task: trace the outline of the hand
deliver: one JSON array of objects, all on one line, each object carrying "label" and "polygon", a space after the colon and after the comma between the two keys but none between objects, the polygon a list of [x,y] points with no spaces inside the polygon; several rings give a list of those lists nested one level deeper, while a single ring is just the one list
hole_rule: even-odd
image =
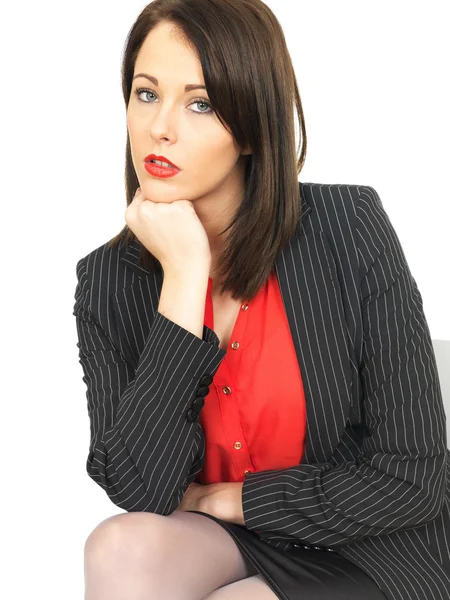
[{"label": "hand", "polygon": [[199,511],[202,509],[200,507],[203,496],[205,494],[205,490],[208,486],[203,485],[192,482],[186,491],[180,504],[176,511],[185,511],[194,510]]},{"label": "hand", "polygon": [[200,502],[199,511],[204,512],[225,521],[245,526],[242,499],[242,492],[243,482],[221,482],[212,484],[205,485]]},{"label": "hand", "polygon": [[212,260],[208,237],[191,201],[185,200],[180,200],[168,203],[153,201],[144,197],[143,193],[139,187],[133,200],[125,211],[125,221],[141,243],[159,260],[164,271],[168,269],[183,270],[186,265],[191,266],[200,260],[203,262]]}]

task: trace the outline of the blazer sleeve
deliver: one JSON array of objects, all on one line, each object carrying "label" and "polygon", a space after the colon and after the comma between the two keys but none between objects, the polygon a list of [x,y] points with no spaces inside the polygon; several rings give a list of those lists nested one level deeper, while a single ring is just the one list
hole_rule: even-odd
[{"label": "blazer sleeve", "polygon": [[242,491],[243,513],[246,527],[264,537],[329,547],[344,545],[368,536],[379,536],[403,529],[416,527],[434,519],[441,512],[445,498],[447,451],[446,420],[432,342],[424,313],[421,295],[409,269],[398,238],[376,190],[369,186],[361,186],[355,209],[356,215],[354,238],[359,257],[360,301],[363,331],[363,348],[360,370],[363,392],[363,412],[370,435],[362,438],[361,456],[356,460],[342,463],[301,464],[287,469],[249,473],[244,481]]},{"label": "blazer sleeve", "polygon": [[91,435],[86,467],[89,476],[104,489],[113,503],[126,511],[145,511],[166,515],[172,513],[179,505],[186,490],[204,464],[205,446],[204,434],[198,418],[192,421],[186,416],[196,396],[203,375],[213,375],[225,355],[225,351],[219,348],[219,340],[214,332],[204,325],[203,340],[172,321],[157,311],[135,372],[101,326],[90,306],[90,285],[84,258],[77,262],[77,281],[74,310],[78,335],[79,361],[83,368]]}]

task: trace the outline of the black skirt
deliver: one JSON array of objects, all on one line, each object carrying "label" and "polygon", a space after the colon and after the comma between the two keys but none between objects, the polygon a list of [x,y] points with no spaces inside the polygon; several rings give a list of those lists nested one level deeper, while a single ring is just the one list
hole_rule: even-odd
[{"label": "black skirt", "polygon": [[325,549],[307,549],[300,545],[287,550],[280,549],[261,540],[257,534],[240,525],[224,521],[202,511],[187,511],[201,514],[214,520],[229,532],[241,551],[255,567],[280,600],[362,600],[386,600],[386,596],[374,581],[359,567],[334,551]]}]

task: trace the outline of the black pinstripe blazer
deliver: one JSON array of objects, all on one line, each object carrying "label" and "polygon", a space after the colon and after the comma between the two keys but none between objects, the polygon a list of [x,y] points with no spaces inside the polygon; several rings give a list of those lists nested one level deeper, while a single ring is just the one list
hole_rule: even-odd
[{"label": "black pinstripe blazer", "polygon": [[[406,261],[400,242],[375,189],[369,186],[299,183],[303,211],[295,233],[276,262],[276,272],[304,383],[307,413],[306,449],[301,464],[286,469],[249,473],[244,481],[242,498],[245,524],[268,543],[285,548],[294,543],[331,548],[358,565],[379,585],[389,600],[450,600],[450,463],[446,435],[446,421],[434,353],[420,293]],[[91,431],[87,468],[90,477],[104,489],[113,503],[126,511],[147,511],[167,515],[177,509],[184,493],[203,466],[206,441],[197,415],[202,406],[195,399],[200,386],[209,385],[225,354],[214,331],[204,326],[202,340],[158,312],[163,275],[142,269],[138,264],[141,244],[137,241],[108,250],[106,243],[78,261],[74,312],[78,334],[79,360],[83,369]]]}]

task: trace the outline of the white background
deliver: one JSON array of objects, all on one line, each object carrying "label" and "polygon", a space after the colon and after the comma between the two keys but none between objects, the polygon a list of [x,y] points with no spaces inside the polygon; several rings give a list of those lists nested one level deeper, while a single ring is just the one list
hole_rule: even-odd
[{"label": "white background", "polygon": [[[102,519],[123,511],[112,504],[105,492],[88,477],[85,469],[89,440],[89,426],[73,311],[77,260],[113,237],[123,227],[126,203],[123,178],[126,136],[125,107],[121,92],[120,66],[125,37],[145,2],[79,1],[75,3],[42,1],[3,5],[0,11],[2,196],[2,369],[2,545],[4,553],[0,595],[10,600],[37,597],[49,600],[81,600],[84,594],[83,549],[85,538]],[[370,185],[377,190],[402,243],[411,270],[418,284],[433,340],[450,340],[449,295],[449,112],[448,57],[450,53],[446,2],[268,0],[283,28],[295,67],[306,120],[308,151],[300,182]],[[450,366],[441,361],[442,373]]]}]

